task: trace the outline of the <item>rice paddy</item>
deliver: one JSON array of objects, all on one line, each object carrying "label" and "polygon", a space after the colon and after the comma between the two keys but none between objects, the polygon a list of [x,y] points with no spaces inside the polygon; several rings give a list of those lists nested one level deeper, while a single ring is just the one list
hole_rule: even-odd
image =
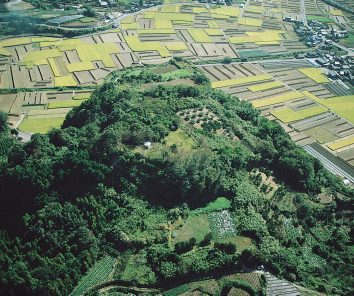
[{"label": "rice paddy", "polygon": [[43,134],[54,128],[60,128],[60,127],[64,121],[65,117],[53,117],[49,118],[38,118],[24,119],[19,127],[20,130],[26,132],[35,133],[39,133]]},{"label": "rice paddy", "polygon": [[295,91],[289,91],[291,92],[283,93],[283,94],[272,97],[267,98],[259,99],[252,101],[253,106],[257,108],[263,107],[276,104],[283,103],[294,99],[298,99],[303,97],[303,94],[299,92]]},{"label": "rice paddy", "polygon": [[161,56],[162,57],[168,57],[170,56],[170,52],[168,51],[166,47],[159,42],[154,41],[148,42],[141,42],[137,36],[125,36],[125,39],[130,48],[131,48],[135,51],[140,52],[150,51],[154,50],[158,52]]},{"label": "rice paddy", "polygon": [[93,67],[92,62],[86,61],[88,62],[79,62],[67,64],[66,67],[69,72],[76,72],[92,70],[94,69],[94,65]]},{"label": "rice paddy", "polygon": [[272,78],[268,75],[265,74],[261,75],[251,76],[238,78],[225,80],[221,81],[212,82],[212,88],[219,88],[229,86],[245,84],[255,82],[269,80]]},{"label": "rice paddy", "polygon": [[321,104],[322,104],[328,108],[333,112],[344,118],[350,122],[354,124],[354,95],[347,95],[349,96],[344,96],[334,97],[322,100],[321,99]]},{"label": "rice paddy", "polygon": [[349,136],[349,137],[327,144],[327,147],[334,151],[352,145],[354,145],[354,136]]},{"label": "rice paddy", "polygon": [[65,87],[76,86],[77,84],[73,77],[69,75],[65,76],[55,77],[54,79],[54,83],[55,87]]},{"label": "rice paddy", "polygon": [[79,99],[81,100],[75,99],[77,100],[56,100],[58,101],[48,103],[48,109],[68,108],[75,107],[81,105],[81,103],[85,100],[83,99]]},{"label": "rice paddy", "polygon": [[212,43],[213,41],[207,33],[202,29],[198,29],[190,28],[192,29],[188,29],[188,31],[191,36],[194,40],[195,42],[200,43]]},{"label": "rice paddy", "polygon": [[314,107],[313,107],[297,111],[295,111],[291,109],[286,107],[287,108],[278,109],[271,111],[272,116],[273,115],[280,120],[285,123],[287,123],[300,120],[320,114],[328,111],[328,109],[322,106],[316,106]]},{"label": "rice paddy", "polygon": [[324,75],[324,71],[322,69],[316,68],[302,68],[298,70],[313,80],[318,83],[325,83],[329,82],[329,79]]},{"label": "rice paddy", "polygon": [[275,82],[270,82],[259,84],[253,85],[248,87],[249,90],[253,92],[264,91],[264,90],[268,90],[283,86],[284,84],[282,82],[278,81],[273,81]]}]

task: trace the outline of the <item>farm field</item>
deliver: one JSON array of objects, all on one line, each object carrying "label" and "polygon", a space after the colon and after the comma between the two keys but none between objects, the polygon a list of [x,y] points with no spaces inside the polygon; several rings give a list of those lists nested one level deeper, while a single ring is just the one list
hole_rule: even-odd
[{"label": "farm field", "polygon": [[114,258],[107,256],[106,256],[95,264],[88,272],[80,281],[76,287],[70,295],[71,296],[79,296],[86,292],[88,289],[98,284],[108,280],[109,276],[112,272],[114,268],[115,260]]},{"label": "farm field", "polygon": [[[237,5],[225,7],[211,6],[190,2],[169,4],[149,9],[122,18],[119,28],[100,33],[74,38],[63,38],[44,36],[29,36],[0,40],[0,63],[3,71],[0,71],[0,88],[32,88],[38,90],[42,88],[56,88],[58,93],[64,88],[90,88],[102,83],[107,75],[113,71],[148,64],[163,63],[173,57],[181,57],[192,62],[204,63],[213,60],[220,60],[225,57],[253,59],[305,51],[308,50],[294,32],[292,25],[281,20],[285,17],[290,17],[297,21],[301,19],[300,0],[292,1],[267,1],[260,2],[251,1],[241,8]],[[353,104],[350,91],[344,90],[340,93],[333,91],[339,87],[328,79],[321,68],[315,68],[305,60],[288,61],[284,60],[274,63],[265,61],[257,63],[247,62],[228,65],[202,66],[201,68],[211,80],[212,87],[221,89],[251,103],[267,117],[279,121],[299,145],[305,145],[318,140],[324,144],[350,136],[353,132],[352,125],[354,120],[352,112]],[[11,94],[0,96],[0,108],[11,115],[11,120],[15,120],[23,112],[28,112],[19,127],[23,130],[37,132],[45,132],[52,127],[59,127],[62,119],[70,108],[80,105],[87,95],[62,96],[52,99],[46,97],[46,91],[36,91],[34,95]],[[343,18],[342,11],[330,8],[322,3],[318,4],[328,15],[318,12],[318,7],[309,0],[305,0],[305,6],[308,19],[332,22],[338,17]],[[189,150],[194,145],[180,134],[171,134],[166,140],[168,147],[185,143],[181,148]],[[166,79],[184,78],[184,69],[163,74]],[[319,125],[333,119],[337,126],[323,126],[323,134],[319,134]],[[78,22],[93,22],[91,18],[80,18]],[[35,121],[44,118],[47,123],[40,125]],[[34,110],[40,110],[41,114],[30,114]],[[50,109],[62,113],[51,114]],[[349,121],[342,125],[342,120]]]},{"label": "farm field", "polygon": [[217,87],[252,104],[261,111],[261,113],[269,119],[278,121],[298,145],[303,146],[314,142],[318,142],[335,154],[351,147],[351,142],[346,138],[354,135],[354,98],[350,91],[336,83],[329,80],[323,73],[322,68],[314,68],[308,61],[304,60],[290,60],[236,63],[220,65],[204,65],[199,67],[211,81],[212,87]]},{"label": "farm field", "polygon": [[[201,4],[187,3],[183,4],[172,4],[146,10],[135,15],[129,15],[121,20],[120,28],[97,34],[68,39],[42,36],[11,38],[0,41],[0,54],[2,58],[2,64],[6,71],[0,73],[1,83],[0,88],[13,88],[30,87],[34,88],[87,86],[100,84],[111,71],[126,68],[141,63],[161,63],[173,56],[180,56],[193,61],[220,59],[226,56],[232,58],[245,57],[256,57],[261,53],[265,55],[273,55],[286,54],[297,51],[307,51],[306,47],[296,38],[292,26],[284,22],[279,21],[275,22],[274,17],[281,19],[287,10],[286,4],[274,4],[285,7],[276,11],[266,5],[250,5],[243,11],[236,6],[228,7],[207,7]],[[90,21],[87,17],[79,21]]]}]

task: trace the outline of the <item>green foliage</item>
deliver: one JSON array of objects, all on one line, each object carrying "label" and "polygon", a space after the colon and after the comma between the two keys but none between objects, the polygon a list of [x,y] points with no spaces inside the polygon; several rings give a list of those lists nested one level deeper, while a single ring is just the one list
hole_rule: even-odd
[{"label": "green foliage", "polygon": [[204,208],[199,208],[193,211],[193,212],[197,214],[202,213],[206,213],[211,212],[218,211],[231,208],[231,204],[230,200],[224,197],[218,197],[215,201],[208,203],[207,206],[203,207]]},{"label": "green foliage", "polygon": [[111,258],[112,257],[107,256],[96,263],[80,281],[77,286],[70,295],[72,296],[81,295],[86,292],[91,288],[98,284],[103,283],[101,282],[107,281],[109,275],[112,271],[114,262],[115,262],[115,259]]},{"label": "green foliage", "polygon": [[188,285],[182,285],[180,286],[179,286],[164,292],[163,293],[164,296],[177,296],[182,294],[188,291],[189,289],[188,290]]},{"label": "green foliage", "polygon": [[[22,144],[13,139],[5,127],[0,134],[0,147],[3,157],[0,163],[0,280],[0,294],[19,295],[69,295],[80,279],[101,258],[107,255],[117,259],[132,258],[137,254],[147,254],[134,276],[132,264],[128,262],[121,268],[132,283],[135,277],[150,277],[144,282],[174,281],[182,277],[218,273],[241,266],[254,267],[263,264],[278,275],[331,294],[351,295],[352,279],[351,271],[346,263],[351,261],[352,253],[350,235],[352,190],[345,187],[315,160],[294,144],[278,123],[266,120],[249,104],[206,86],[176,86],[156,85],[149,88],[142,84],[161,81],[162,77],[148,69],[134,69],[115,73],[94,92],[91,98],[68,114],[62,128],[43,135],[34,135],[29,143]],[[193,251],[180,255],[172,250],[170,222],[188,216],[189,208],[196,209],[207,204],[200,219],[188,220],[201,223],[200,228],[183,226],[175,232],[188,229],[188,235],[180,241],[187,241],[194,237],[208,247],[201,248],[192,240]],[[272,170],[281,187],[269,202],[249,178],[249,170]],[[231,245],[217,244],[213,249],[210,243],[210,227],[215,239],[225,237],[233,238],[240,233],[254,239],[255,247],[237,255]],[[218,123],[198,128],[181,120],[180,111],[210,109]],[[196,145],[191,149],[171,149],[165,145],[166,137],[177,131],[186,131]],[[331,205],[320,205],[310,196],[324,189],[338,196]],[[219,126],[238,137],[238,141],[214,132]],[[286,196],[291,196],[291,211],[278,203]],[[143,150],[145,140],[153,143],[151,150]]]}]

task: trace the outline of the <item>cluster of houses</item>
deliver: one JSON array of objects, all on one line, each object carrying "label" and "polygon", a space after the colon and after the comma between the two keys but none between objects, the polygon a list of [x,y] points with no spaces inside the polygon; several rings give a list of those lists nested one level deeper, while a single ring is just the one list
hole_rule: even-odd
[{"label": "cluster of houses", "polygon": [[319,57],[315,60],[320,66],[325,67],[330,70],[327,74],[329,78],[334,79],[339,79],[349,82],[354,86],[354,59],[349,56],[337,56],[331,53],[327,53],[319,52]]},{"label": "cluster of houses", "polygon": [[307,27],[300,22],[295,22],[295,31],[305,43],[308,47],[312,47],[316,49],[314,52],[309,52],[306,56],[310,58],[316,58],[315,62],[319,65],[328,69],[328,77],[334,80],[339,79],[343,81],[349,82],[354,85],[354,59],[348,55],[343,50],[343,55],[340,54],[341,49],[334,51],[333,49],[336,45],[339,39],[347,37],[348,34],[346,30],[341,30],[316,21],[310,21]]},{"label": "cluster of houses", "polygon": [[162,0],[141,0],[139,1],[133,1],[128,9],[124,10],[124,13],[130,13],[139,11],[139,10],[151,7],[162,4]]},{"label": "cluster of houses", "polygon": [[347,30],[339,30],[328,26],[327,24],[316,21],[309,21],[307,26],[303,25],[300,21],[295,23],[295,31],[300,37],[300,38],[304,39],[305,44],[309,47],[316,47],[326,42],[333,41],[337,42],[341,38],[347,37]]}]

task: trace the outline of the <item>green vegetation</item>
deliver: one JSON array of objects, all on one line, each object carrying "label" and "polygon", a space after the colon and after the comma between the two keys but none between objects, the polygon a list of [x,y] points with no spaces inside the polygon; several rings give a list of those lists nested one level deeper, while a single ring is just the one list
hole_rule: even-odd
[{"label": "green vegetation", "polygon": [[20,123],[19,129],[26,132],[35,133],[39,133],[43,134],[54,128],[60,128],[61,124],[63,123],[65,118],[63,117],[54,117],[54,115],[48,118],[35,118],[24,119],[21,124]]},{"label": "green vegetation", "polygon": [[306,15],[307,20],[310,21],[312,20],[325,23],[333,23],[333,20],[329,18],[324,16],[310,15]]},{"label": "green vegetation", "polygon": [[340,38],[340,43],[350,48],[354,47],[354,34],[353,32],[349,32],[351,33],[348,33],[348,37],[341,39]]},{"label": "green vegetation", "polygon": [[91,288],[98,284],[108,280],[108,278],[109,274],[113,271],[113,267],[115,262],[115,259],[111,257],[107,256],[96,263],[87,273],[80,281],[76,287],[70,295],[71,296],[79,296],[86,292]]},{"label": "green vegetation", "polygon": [[[71,110],[66,117],[61,129],[55,129],[46,134],[35,134],[27,144],[15,141],[6,125],[6,116],[0,116],[0,225],[1,229],[0,252],[0,295],[69,295],[87,289],[93,285],[110,279],[126,288],[157,289],[156,295],[180,283],[215,275],[222,279],[195,288],[213,295],[233,288],[255,295],[263,294],[258,275],[251,274],[258,281],[254,283],[244,277],[230,278],[221,277],[224,272],[230,274],[262,265],[276,275],[327,294],[350,295],[352,291],[353,275],[347,263],[352,259],[351,233],[353,189],[345,186],[316,160],[295,144],[277,122],[267,120],[250,104],[210,87],[210,82],[197,69],[190,67],[190,78],[195,85],[169,85],[157,67],[130,69],[113,73],[92,95],[86,102]],[[278,188],[272,196],[264,193],[258,177],[253,177],[255,170],[276,178]],[[214,117],[211,124],[198,124],[183,119],[187,116]],[[333,194],[333,202],[323,205],[315,198],[320,193]],[[140,153],[146,140],[153,143],[152,153]],[[182,66],[182,61],[174,60],[165,67]],[[226,137],[220,130],[237,137]],[[180,288],[171,293],[178,293],[187,289]]]}]

